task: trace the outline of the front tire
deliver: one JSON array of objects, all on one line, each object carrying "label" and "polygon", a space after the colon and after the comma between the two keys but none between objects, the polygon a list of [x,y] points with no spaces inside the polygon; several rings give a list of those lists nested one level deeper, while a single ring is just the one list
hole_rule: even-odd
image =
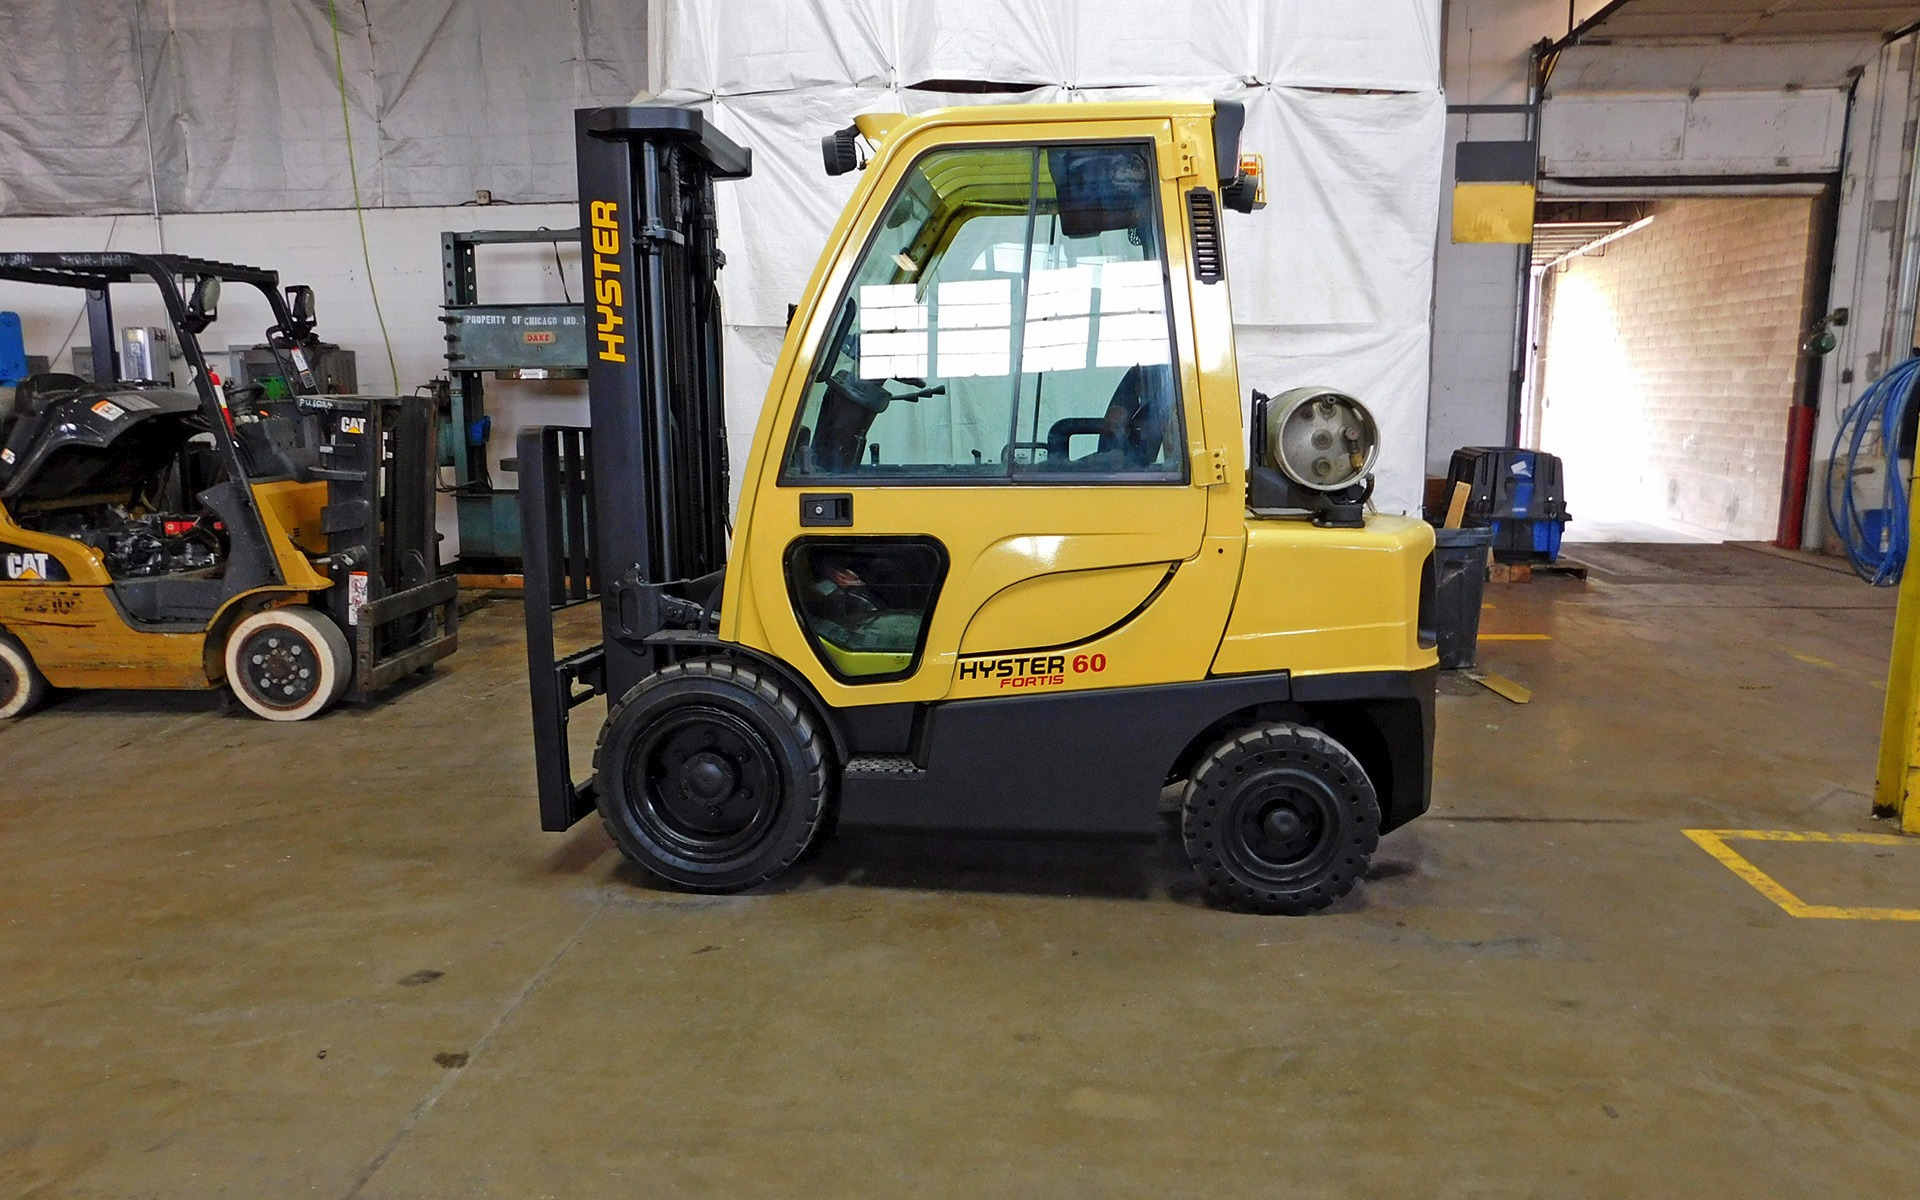
[{"label": "front tire", "polygon": [[35,665],[24,646],[8,634],[0,631],[0,720],[16,719],[31,713],[43,702],[49,689],[48,682]]},{"label": "front tire", "polygon": [[611,837],[627,857],[668,883],[690,891],[721,893],[743,890],[772,879],[799,860],[819,834],[827,811],[829,791],[824,739],[805,703],[777,678],[750,665],[717,659],[697,659],[667,666],[638,683],[610,712],[594,756],[600,814]]},{"label": "front tire", "polygon": [[265,610],[241,620],[228,635],[224,656],[227,679],[236,697],[253,713],[265,719],[284,722],[305,720],[327,710],[345,693],[353,675],[353,655],[345,634],[332,620],[316,610],[296,605]]},{"label": "front tire", "polygon": [[1251,913],[1300,915],[1321,909],[1348,892],[1365,872],[1379,838],[1381,815],[1376,792],[1362,765],[1342,744],[1318,730],[1288,722],[1254,727],[1221,741],[1202,759],[1187,783],[1182,814],[1182,837],[1188,857],[1213,896],[1228,908]]}]

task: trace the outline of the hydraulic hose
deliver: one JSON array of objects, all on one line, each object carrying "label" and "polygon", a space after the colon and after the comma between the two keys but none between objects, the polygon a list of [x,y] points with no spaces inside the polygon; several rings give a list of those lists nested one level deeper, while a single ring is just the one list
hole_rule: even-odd
[{"label": "hydraulic hose", "polygon": [[[1920,380],[1920,356],[1901,363],[1872,383],[1842,415],[1834,441],[1827,474],[1828,522],[1842,542],[1853,571],[1874,586],[1892,586],[1900,582],[1909,544],[1908,480],[1903,474],[1899,455],[1901,436],[1912,417],[1916,382]],[[1868,463],[1878,464],[1880,479],[1877,495],[1859,496],[1855,487]]]}]

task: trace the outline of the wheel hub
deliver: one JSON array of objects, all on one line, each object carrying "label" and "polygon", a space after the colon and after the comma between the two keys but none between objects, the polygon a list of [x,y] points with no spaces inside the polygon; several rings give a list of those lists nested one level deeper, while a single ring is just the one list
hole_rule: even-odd
[{"label": "wheel hub", "polygon": [[1229,821],[1237,827],[1237,837],[1230,839],[1231,853],[1252,876],[1279,882],[1312,872],[1333,850],[1331,836],[1339,824],[1336,795],[1314,772],[1292,764],[1264,763],[1247,772],[1230,804]]},{"label": "wheel hub", "polygon": [[641,800],[642,814],[683,853],[692,858],[730,854],[764,834],[777,797],[777,770],[770,750],[755,730],[733,713],[715,709],[695,709],[670,715],[637,741],[630,764],[633,794]]},{"label": "wheel hub", "polygon": [[715,753],[703,751],[691,757],[682,769],[683,792],[697,803],[715,804],[724,799],[734,788],[737,776],[732,763]]},{"label": "wheel hub", "polygon": [[1275,806],[1268,811],[1262,822],[1264,831],[1268,838],[1280,842],[1292,841],[1300,836],[1306,829],[1306,823],[1300,815],[1290,807],[1282,806]]},{"label": "wheel hub", "polygon": [[242,649],[241,665],[252,691],[267,702],[284,707],[293,707],[311,697],[319,685],[319,666],[316,655],[303,639],[286,630],[269,628],[254,634]]},{"label": "wheel hub", "polygon": [[1294,787],[1282,785],[1276,794],[1250,806],[1249,848],[1258,858],[1276,866],[1292,865],[1308,857],[1321,839],[1325,821],[1314,799]]}]

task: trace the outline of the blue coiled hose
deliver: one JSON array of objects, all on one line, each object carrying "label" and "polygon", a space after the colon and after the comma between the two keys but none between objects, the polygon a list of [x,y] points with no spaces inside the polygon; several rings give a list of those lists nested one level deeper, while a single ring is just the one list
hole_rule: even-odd
[{"label": "blue coiled hose", "polygon": [[[1901,580],[1909,543],[1908,482],[1902,476],[1898,453],[1899,437],[1908,420],[1920,374],[1920,356],[1903,362],[1872,383],[1842,415],[1827,471],[1828,522],[1840,538],[1855,573],[1874,586],[1892,586]],[[1882,488],[1876,502],[1863,509],[1855,492],[1856,473],[1870,440],[1876,444],[1863,457],[1880,459]]]}]

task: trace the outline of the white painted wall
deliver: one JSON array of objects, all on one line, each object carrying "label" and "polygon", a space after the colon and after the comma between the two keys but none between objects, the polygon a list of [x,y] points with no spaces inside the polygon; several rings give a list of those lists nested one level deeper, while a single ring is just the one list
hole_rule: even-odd
[{"label": "white painted wall", "polygon": [[[1459,447],[1504,444],[1507,440],[1507,415],[1519,263],[1525,247],[1452,243],[1452,193],[1450,185],[1442,187],[1438,237],[1435,252],[1435,283],[1426,465],[1428,475],[1445,475],[1453,451]],[[1455,147],[1468,136],[1480,141],[1518,138],[1522,133],[1521,118],[1496,115],[1465,116],[1449,115],[1444,180],[1451,181]]]},{"label": "white painted wall", "polygon": [[1826,537],[1825,475],[1841,413],[1887,368],[1909,356],[1914,324],[1910,298],[1902,317],[1896,265],[1904,236],[1910,258],[1920,242],[1920,225],[1909,211],[1915,104],[1915,38],[1884,49],[1868,66],[1855,95],[1843,178],[1829,306],[1849,309],[1849,324],[1835,330],[1839,345],[1824,359],[1803,548],[1819,548]]},{"label": "white painted wall", "polygon": [[[174,215],[164,219],[165,250],[171,252],[277,269],[284,282],[315,287],[321,337],[356,352],[361,391],[409,393],[444,371],[440,235],[444,230],[572,228],[579,218],[573,204],[376,209],[364,213],[374,281],[391,339],[397,379],[374,310],[354,212],[350,210]],[[150,216],[0,219],[0,251],[120,250],[157,251],[161,233]],[[512,488],[515,477],[500,470],[498,461],[513,454],[514,435],[523,424],[586,422],[584,383],[488,381],[487,404],[494,421],[491,456],[496,484]],[[56,369],[66,369],[68,346],[87,342],[81,295],[62,289],[0,283],[0,309],[20,312],[28,353],[57,356]],[[561,270],[549,245],[483,247],[479,253],[481,295],[507,302],[562,301]],[[202,338],[203,347],[215,350],[261,342],[270,319],[264,302],[248,289],[228,288],[223,296],[220,319]],[[116,324],[165,323],[158,302],[123,302],[120,293],[138,297],[140,288],[116,288]],[[562,244],[559,253],[569,296],[581,297],[578,244]],[[450,559],[458,550],[450,504],[442,512],[443,554]]]},{"label": "white painted wall", "polygon": [[[1448,146],[1436,248],[1427,457],[1428,474],[1444,474],[1454,448],[1505,443],[1515,310],[1519,302],[1518,265],[1527,249],[1496,245],[1454,245],[1450,239],[1453,147],[1463,140],[1512,140],[1526,135],[1524,118],[1512,115],[1451,113],[1448,122]],[[1559,37],[1568,31],[1569,6],[1562,0],[1449,0],[1444,19],[1444,84],[1449,105],[1525,103],[1531,47],[1543,37]],[[1574,18],[1583,21],[1606,0],[1576,0]]]}]

